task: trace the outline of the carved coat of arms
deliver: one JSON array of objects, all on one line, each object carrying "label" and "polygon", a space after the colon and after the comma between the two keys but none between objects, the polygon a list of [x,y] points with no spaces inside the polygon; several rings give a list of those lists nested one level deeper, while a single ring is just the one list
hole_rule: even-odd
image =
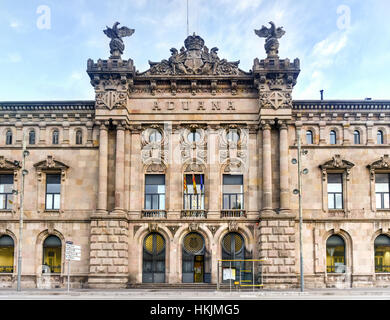
[{"label": "carved coat of arms", "polygon": [[151,68],[143,74],[150,75],[186,75],[201,74],[224,75],[235,75],[241,72],[238,67],[240,61],[229,62],[225,59],[220,59],[217,54],[218,48],[214,47],[210,50],[204,45],[204,41],[201,37],[194,35],[187,37],[184,43],[186,45],[180,49],[180,53],[176,48],[171,48],[171,57],[167,60],[165,59],[160,62],[153,62],[149,61]]}]

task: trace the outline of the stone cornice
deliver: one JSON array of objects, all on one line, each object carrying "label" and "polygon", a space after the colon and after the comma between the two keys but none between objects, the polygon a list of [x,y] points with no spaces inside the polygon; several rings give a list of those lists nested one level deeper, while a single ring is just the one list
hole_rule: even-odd
[{"label": "stone cornice", "polygon": [[0,102],[0,111],[19,111],[17,112],[24,111],[84,111],[95,110],[95,100],[86,100],[84,101],[40,101],[28,102],[30,101],[22,102],[17,101],[13,102]]},{"label": "stone cornice", "polygon": [[390,100],[294,100],[293,103],[293,110],[371,110],[390,110]]}]

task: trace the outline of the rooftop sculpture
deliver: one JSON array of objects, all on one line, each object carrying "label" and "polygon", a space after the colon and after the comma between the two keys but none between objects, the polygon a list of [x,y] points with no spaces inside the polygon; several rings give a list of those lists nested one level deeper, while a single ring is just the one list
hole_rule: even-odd
[{"label": "rooftop sculpture", "polygon": [[119,22],[116,22],[113,26],[113,28],[109,28],[107,25],[107,29],[102,31],[111,39],[110,44],[110,52],[112,56],[110,57],[114,58],[118,58],[123,54],[125,47],[124,43],[122,39],[122,38],[130,36],[135,32],[135,29],[130,29],[126,27],[124,27],[118,28]]},{"label": "rooftop sculpture", "polygon": [[277,29],[275,25],[272,21],[268,23],[272,26],[269,28],[262,26],[262,28],[258,30],[254,30],[256,35],[266,38],[265,49],[268,56],[277,56],[278,53],[279,43],[278,39],[282,37],[285,33],[285,32],[282,27],[278,27]]}]

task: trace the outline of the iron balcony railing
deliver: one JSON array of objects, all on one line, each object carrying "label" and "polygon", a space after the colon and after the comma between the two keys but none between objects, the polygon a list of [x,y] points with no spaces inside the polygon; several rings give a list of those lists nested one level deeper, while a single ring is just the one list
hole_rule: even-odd
[{"label": "iron balcony railing", "polygon": [[142,217],[145,218],[165,218],[167,217],[166,210],[142,210]]},{"label": "iron balcony railing", "polygon": [[223,209],[225,210],[221,210],[221,218],[233,218],[231,217],[238,218],[246,218],[246,210],[238,209]]},{"label": "iron balcony railing", "polygon": [[185,209],[181,211],[181,217],[186,218],[207,218],[207,212],[204,210],[203,210]]}]

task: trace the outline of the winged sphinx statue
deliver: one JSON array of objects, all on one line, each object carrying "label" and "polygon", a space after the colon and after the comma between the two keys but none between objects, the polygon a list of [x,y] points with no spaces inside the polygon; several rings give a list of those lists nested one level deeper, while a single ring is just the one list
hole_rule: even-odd
[{"label": "winged sphinx statue", "polygon": [[122,38],[130,36],[135,32],[135,29],[130,29],[124,26],[125,27],[118,28],[119,22],[116,22],[111,29],[107,25],[107,29],[102,31],[111,39],[110,44],[110,52],[113,57],[117,57],[123,54],[125,47],[124,43],[122,39]]},{"label": "winged sphinx statue", "polygon": [[265,49],[268,56],[276,56],[278,53],[279,43],[278,39],[280,39],[285,33],[285,32],[282,27],[278,27],[277,29],[275,25],[272,21],[268,23],[272,26],[269,28],[262,26],[262,28],[258,30],[254,30],[256,35],[260,37],[266,38]]}]

